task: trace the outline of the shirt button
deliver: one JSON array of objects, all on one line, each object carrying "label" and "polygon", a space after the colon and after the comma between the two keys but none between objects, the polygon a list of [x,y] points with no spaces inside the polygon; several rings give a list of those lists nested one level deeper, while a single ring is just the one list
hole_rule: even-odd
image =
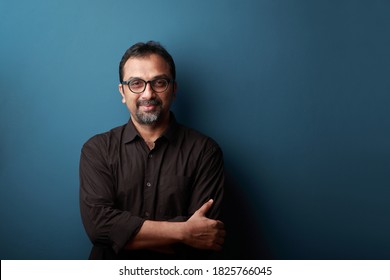
[{"label": "shirt button", "polygon": [[147,187],[151,187],[151,183],[149,182],[147,182],[146,185]]},{"label": "shirt button", "polygon": [[149,217],[150,215],[150,213],[146,211],[145,213],[144,213],[146,217]]},{"label": "shirt button", "polygon": [[149,157],[150,160],[153,156],[152,154],[149,154],[148,158]]}]

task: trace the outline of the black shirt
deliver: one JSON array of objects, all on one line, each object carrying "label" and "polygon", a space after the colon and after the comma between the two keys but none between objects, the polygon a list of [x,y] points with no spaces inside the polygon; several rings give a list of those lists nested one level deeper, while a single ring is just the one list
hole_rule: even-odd
[{"label": "black shirt", "polygon": [[150,150],[135,128],[131,120],[125,125],[113,129],[105,133],[94,136],[85,143],[81,151],[80,168],[80,210],[85,229],[94,246],[91,253],[90,258],[104,259],[117,258],[157,259],[166,258],[196,258],[198,251],[182,245],[176,246],[176,256],[157,255],[145,250],[133,251],[122,249],[138,231],[145,220],[166,221],[185,221],[210,198],[214,199],[214,203],[207,216],[213,219],[218,219],[222,202],[224,178],[222,152],[218,145],[211,138],[177,123],[172,113],[169,127],[161,137],[156,140],[154,149]]}]

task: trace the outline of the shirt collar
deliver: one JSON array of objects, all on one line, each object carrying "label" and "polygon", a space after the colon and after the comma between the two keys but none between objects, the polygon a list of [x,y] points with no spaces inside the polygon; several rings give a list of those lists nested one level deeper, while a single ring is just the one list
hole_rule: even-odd
[{"label": "shirt collar", "polygon": [[[123,142],[125,143],[129,143],[133,141],[138,138],[142,138],[139,134],[130,118],[128,122],[125,126],[125,128],[123,134]],[[178,124],[174,115],[171,111],[170,114],[170,122],[168,127],[165,132],[164,132],[160,138],[163,137],[170,141],[174,140],[178,128]]]},{"label": "shirt collar", "polygon": [[170,112],[170,122],[168,127],[164,133],[163,133],[162,137],[164,137],[168,139],[166,140],[173,141],[176,137],[178,129],[178,123],[177,123],[175,115],[174,116],[173,112]]},{"label": "shirt collar", "polygon": [[123,142],[126,143],[132,142],[134,140],[139,137],[140,137],[137,130],[136,129],[131,119],[131,117],[128,122],[125,126],[125,128],[123,134]]}]

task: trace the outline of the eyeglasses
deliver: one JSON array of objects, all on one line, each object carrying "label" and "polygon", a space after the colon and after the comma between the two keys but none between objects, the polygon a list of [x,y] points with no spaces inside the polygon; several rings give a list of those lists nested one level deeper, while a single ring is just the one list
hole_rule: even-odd
[{"label": "eyeglasses", "polygon": [[165,78],[158,78],[153,80],[147,81],[144,80],[139,78],[134,78],[127,81],[123,81],[121,85],[128,85],[130,91],[134,93],[139,94],[145,91],[147,83],[148,84],[149,83],[151,87],[154,92],[159,93],[166,91],[168,87],[173,80]]}]

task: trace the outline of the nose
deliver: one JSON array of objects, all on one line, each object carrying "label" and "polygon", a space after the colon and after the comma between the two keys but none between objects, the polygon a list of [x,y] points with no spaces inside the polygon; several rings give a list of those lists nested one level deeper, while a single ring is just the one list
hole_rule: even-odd
[{"label": "nose", "polygon": [[147,81],[146,86],[144,92],[142,92],[142,98],[145,99],[151,99],[155,93],[149,81],[148,83]]}]

